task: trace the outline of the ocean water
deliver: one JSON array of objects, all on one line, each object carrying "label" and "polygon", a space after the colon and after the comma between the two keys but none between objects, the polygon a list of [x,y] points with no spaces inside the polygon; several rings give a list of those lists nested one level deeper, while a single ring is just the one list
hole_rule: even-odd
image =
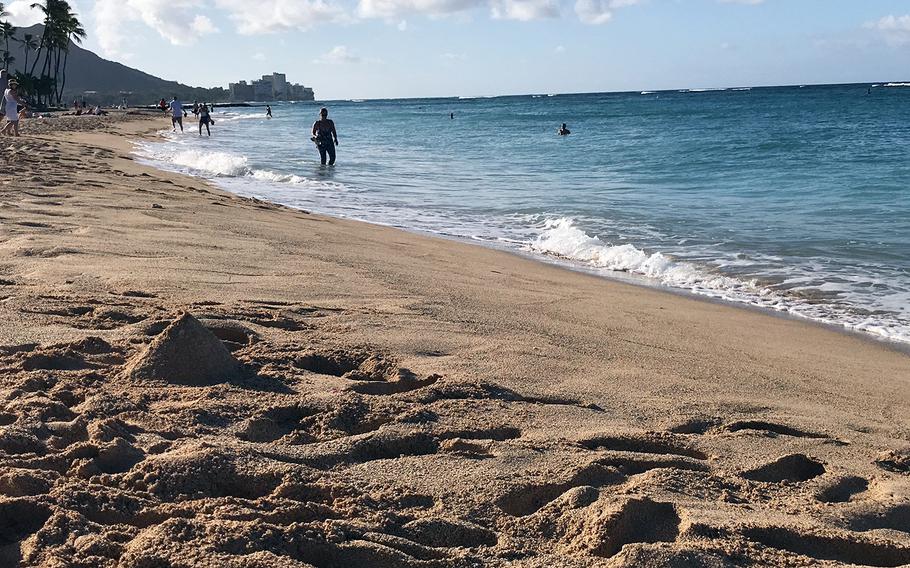
[{"label": "ocean water", "polygon": [[[468,240],[601,274],[793,314],[899,342],[910,343],[910,83],[593,94],[289,103],[273,104],[274,118],[266,121],[263,108],[216,109],[212,138],[198,136],[192,126],[182,135],[163,130],[158,141],[137,144],[136,154],[157,166],[210,178],[228,191],[319,212]],[[339,132],[338,165],[322,168],[308,132],[321,104],[328,106]],[[559,138],[555,130],[565,121],[573,134]]]}]

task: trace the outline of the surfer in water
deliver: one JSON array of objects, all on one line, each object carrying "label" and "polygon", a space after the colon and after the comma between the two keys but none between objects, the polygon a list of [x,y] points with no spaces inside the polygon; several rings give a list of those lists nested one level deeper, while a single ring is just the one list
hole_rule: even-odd
[{"label": "surfer in water", "polygon": [[312,129],[312,136],[311,140],[315,142],[319,152],[322,165],[326,165],[328,155],[328,165],[334,165],[336,157],[335,146],[339,144],[335,127],[334,122],[328,118],[328,109],[323,107],[320,111],[320,119],[314,122]]},{"label": "surfer in water", "polygon": [[570,134],[571,132],[567,127],[566,123],[563,123],[559,129],[558,128],[557,134],[560,136],[565,136]]}]

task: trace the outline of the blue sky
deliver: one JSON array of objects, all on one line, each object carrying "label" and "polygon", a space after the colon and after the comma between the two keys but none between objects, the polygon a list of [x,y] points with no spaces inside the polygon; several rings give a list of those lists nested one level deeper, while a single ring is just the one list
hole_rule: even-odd
[{"label": "blue sky", "polygon": [[[286,73],[289,80],[314,87],[319,99],[433,96],[465,96],[557,92],[578,92],[873,81],[910,81],[910,2],[893,0],[76,0],[72,0],[89,34],[84,46],[102,55],[164,78],[198,86],[226,86],[228,82],[278,71]],[[6,1],[15,24],[24,25],[34,18],[26,8],[33,0]]]}]

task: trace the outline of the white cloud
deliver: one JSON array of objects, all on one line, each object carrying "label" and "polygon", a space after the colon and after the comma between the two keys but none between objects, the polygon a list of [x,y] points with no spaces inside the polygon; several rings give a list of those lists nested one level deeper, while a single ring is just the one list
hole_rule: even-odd
[{"label": "white cloud", "polygon": [[547,18],[555,18],[560,16],[560,8],[558,0],[493,0],[491,7],[491,14],[494,19],[506,19],[522,21],[528,21]]},{"label": "white cloud", "polygon": [[466,59],[466,55],[463,53],[455,53],[447,52],[442,54],[442,58],[453,61],[460,61]]},{"label": "white cloud", "polygon": [[[296,30],[307,30],[317,25],[351,23],[361,19],[383,19],[403,32],[409,29],[408,15],[443,17],[488,8],[492,18],[525,21],[560,17],[563,0],[358,0],[354,7],[351,0],[94,0],[93,15],[95,26],[94,35],[105,55],[129,58],[129,43],[136,41],[135,25],[143,24],[174,45],[192,45],[202,36],[220,32],[213,21],[221,17],[229,19],[239,33],[249,35]],[[600,25],[610,20],[615,9],[636,4],[642,0],[575,0],[575,10],[582,22]],[[12,0],[8,8],[20,21],[27,17],[35,17],[30,5],[33,0]],[[761,0],[720,0],[752,3]]]},{"label": "white cloud", "polygon": [[555,53],[560,54],[564,53],[566,50],[566,48],[562,45],[557,45],[554,50]]},{"label": "white cloud", "polygon": [[216,33],[220,31],[207,16],[197,14],[194,18],[191,24],[191,28],[196,34],[201,35]]},{"label": "white cloud", "polygon": [[421,14],[431,16],[443,16],[473,9],[484,4],[484,0],[359,0],[357,10],[358,15],[364,18],[378,18],[393,21],[409,14]]},{"label": "white cloud", "polygon": [[378,63],[378,60],[366,60],[353,52],[343,45],[339,45],[334,47],[328,52],[314,59],[312,63],[321,64],[355,64],[369,61],[373,63]]},{"label": "white cloud", "polygon": [[260,52],[255,52],[257,53],[253,54],[252,59],[258,61],[265,61],[266,57],[264,53]]},{"label": "white cloud", "polygon": [[577,0],[575,4],[575,11],[577,16],[583,23],[595,25],[604,24],[612,20],[614,10],[620,8],[634,5],[639,3],[639,0]]},{"label": "white cloud", "polygon": [[214,0],[216,6],[227,12],[228,16],[236,25],[239,32],[247,35],[293,30],[307,30],[319,23],[343,23],[350,20],[343,9],[337,5],[328,3],[323,0],[262,0],[258,1],[242,0]]},{"label": "white cloud", "polygon": [[43,21],[43,15],[40,9],[31,7],[35,0],[15,0],[6,6],[6,11],[9,13],[8,20],[12,25],[19,27],[27,27]]},{"label": "white cloud", "polygon": [[876,30],[882,33],[886,41],[894,45],[902,45],[910,43],[910,15],[896,16],[890,15],[884,17],[877,21],[868,23],[863,27]]},{"label": "white cloud", "polygon": [[751,5],[756,5],[760,4],[764,2],[764,0],[718,0],[722,3],[731,3]]},{"label": "white cloud", "polygon": [[124,29],[126,22],[141,22],[155,31],[173,45],[192,45],[200,37],[219,31],[207,16],[199,13],[205,6],[201,0],[96,0],[93,8],[96,36],[103,53],[128,59],[130,55],[125,49],[128,39],[128,31]]}]

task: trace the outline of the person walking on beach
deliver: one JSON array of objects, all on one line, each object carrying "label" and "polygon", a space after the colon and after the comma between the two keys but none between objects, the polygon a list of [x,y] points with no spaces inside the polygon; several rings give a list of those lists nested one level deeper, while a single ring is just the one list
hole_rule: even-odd
[{"label": "person walking on beach", "polygon": [[4,92],[3,102],[5,109],[5,115],[8,122],[0,133],[4,135],[8,135],[14,132],[14,136],[20,136],[19,127],[19,114],[18,105],[20,104],[26,108],[26,103],[18,94],[18,83],[15,81],[8,81],[8,87]]},{"label": "person walking on beach", "polygon": [[201,137],[203,124],[205,126],[208,136],[211,136],[210,128],[209,124],[214,122],[211,120],[209,110],[206,104],[204,103],[198,108],[199,122],[199,134]]},{"label": "person walking on beach", "polygon": [[320,111],[320,119],[314,122],[312,129],[312,140],[315,142],[319,152],[322,165],[326,165],[327,155],[329,165],[334,165],[336,157],[335,146],[339,144],[336,129],[333,121],[328,118],[328,109],[323,107]]},{"label": "person walking on beach", "polygon": [[268,119],[271,119],[272,117],[272,111],[270,105],[267,105],[266,115]]},{"label": "person walking on beach", "polygon": [[183,110],[182,105],[175,95],[169,106],[171,111],[173,131],[176,132],[177,126],[179,124],[181,132],[183,132],[183,126],[182,121],[184,114]]}]

